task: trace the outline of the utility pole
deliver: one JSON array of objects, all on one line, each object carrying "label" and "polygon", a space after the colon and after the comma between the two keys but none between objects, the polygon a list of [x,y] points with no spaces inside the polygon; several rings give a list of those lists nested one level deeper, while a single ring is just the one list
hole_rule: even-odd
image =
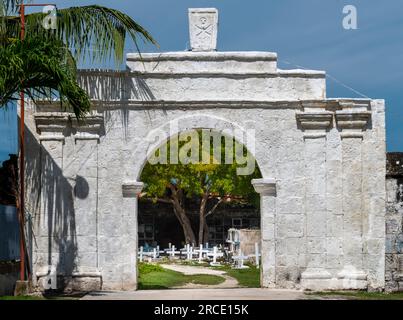
[{"label": "utility pole", "polygon": [[[25,232],[25,184],[24,186],[25,179],[24,174],[25,166],[25,144],[24,146],[25,138],[25,101],[24,92],[25,91],[21,90],[20,95],[20,113],[19,136],[19,147],[20,151],[19,172],[19,194],[19,213],[20,235],[20,280],[23,281],[25,280],[25,261],[26,255]],[[22,2],[20,6],[21,29],[20,36],[22,42],[25,37],[25,4]]]}]

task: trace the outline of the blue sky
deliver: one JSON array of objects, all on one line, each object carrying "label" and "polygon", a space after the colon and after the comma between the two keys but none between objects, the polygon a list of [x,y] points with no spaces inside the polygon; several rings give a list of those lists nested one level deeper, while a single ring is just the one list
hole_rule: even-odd
[{"label": "blue sky", "polygon": [[[329,75],[369,97],[386,99],[387,109],[387,151],[403,151],[403,108],[401,103],[403,96],[403,0],[370,1],[366,0],[247,0],[136,0],[94,1],[56,1],[57,7],[92,4],[106,5],[124,11],[149,30],[161,47],[142,46],[142,51],[182,51],[188,47],[188,32],[187,9],[191,7],[217,7],[220,13],[220,22],[218,46],[219,51],[253,51],[257,50],[278,52],[279,66],[284,69],[293,68],[297,65],[312,69],[326,70]],[[7,115],[4,119],[4,112],[0,112],[0,162],[15,145],[11,140],[16,140],[16,136],[6,132],[16,131],[13,116]],[[342,25],[344,5],[355,5],[358,12],[358,30],[345,30]],[[335,81],[328,79],[328,97],[360,97]],[[134,51],[134,45],[128,42],[127,51]],[[83,63],[83,67],[103,67],[101,65],[93,66]],[[103,66],[110,67],[112,63]]]}]

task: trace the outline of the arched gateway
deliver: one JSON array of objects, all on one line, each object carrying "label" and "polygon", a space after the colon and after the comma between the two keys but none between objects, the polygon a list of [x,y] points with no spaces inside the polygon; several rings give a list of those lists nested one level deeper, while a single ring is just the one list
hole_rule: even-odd
[{"label": "arched gateway", "polygon": [[57,286],[79,290],[103,289],[128,290],[137,288],[137,194],[143,189],[139,177],[153,143],[150,133],[160,129],[170,134],[197,128],[204,128],[222,131],[227,129],[254,137],[253,146],[245,145],[252,149],[264,178],[253,182],[256,190],[261,196],[262,270],[262,287],[275,288],[343,289],[384,288],[385,214],[385,135],[384,104],[383,100],[326,99],[325,72],[318,71],[277,69],[277,54],[265,52],[216,52],[217,12],[211,9],[189,11],[192,51],[151,54],[128,54],[126,72],[81,70],[80,81],[93,98],[93,113],[82,123],[78,124],[70,113],[54,111],[56,107],[44,103],[31,108],[28,117],[27,158],[28,210],[32,217],[32,242],[33,282],[40,288],[46,287],[49,274],[57,274]]}]

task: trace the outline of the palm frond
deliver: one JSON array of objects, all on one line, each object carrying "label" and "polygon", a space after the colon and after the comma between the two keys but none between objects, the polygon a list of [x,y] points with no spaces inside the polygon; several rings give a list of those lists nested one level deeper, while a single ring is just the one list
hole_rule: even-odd
[{"label": "palm frond", "polygon": [[22,1],[20,0],[0,0],[0,6],[2,6],[5,10],[6,13],[16,13],[18,9],[18,5],[21,4]]},{"label": "palm frond", "polygon": [[66,108],[71,108],[77,117],[79,118],[90,109],[90,103],[89,98],[85,91],[77,85],[76,76],[76,67],[75,62],[65,45],[60,40],[44,39],[40,37],[30,37],[23,41],[17,40],[5,46],[0,47],[0,106],[4,106],[10,101],[18,99],[17,94],[21,91],[25,92],[31,99],[56,98],[60,99],[61,104]]},{"label": "palm frond", "polygon": [[[26,15],[27,35],[31,36],[42,35],[46,35],[50,37],[54,37],[66,43],[73,53],[76,58],[85,58],[89,57],[97,61],[109,59],[113,56],[117,62],[122,62],[124,57],[124,47],[127,36],[131,38],[138,49],[139,39],[157,45],[152,36],[140,25],[127,15],[117,10],[97,5],[74,7],[57,10],[57,30],[51,31],[45,30],[42,24],[46,15],[42,13],[35,13]],[[8,17],[6,18],[9,37],[18,37],[20,26],[18,17]],[[91,54],[87,54],[90,49]]]}]

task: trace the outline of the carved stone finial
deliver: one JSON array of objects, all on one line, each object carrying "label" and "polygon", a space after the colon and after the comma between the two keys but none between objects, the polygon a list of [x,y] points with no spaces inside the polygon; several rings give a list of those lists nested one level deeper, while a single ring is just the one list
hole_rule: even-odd
[{"label": "carved stone finial", "polygon": [[206,8],[198,9],[191,8],[189,11],[189,21],[190,41],[191,51],[197,51],[202,52],[215,51],[217,47],[217,40],[218,18],[218,10],[214,8]]}]

